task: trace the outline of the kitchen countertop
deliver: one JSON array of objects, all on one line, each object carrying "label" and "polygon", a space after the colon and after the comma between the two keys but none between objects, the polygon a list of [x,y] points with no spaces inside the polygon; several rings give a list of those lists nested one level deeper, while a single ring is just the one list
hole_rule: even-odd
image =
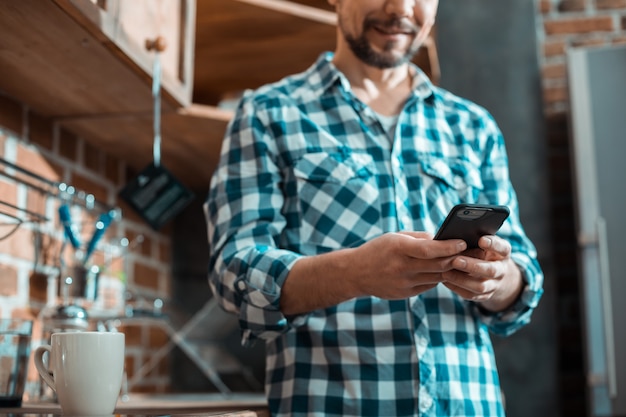
[{"label": "kitchen countertop", "polygon": [[[209,393],[192,393],[188,394],[130,394],[127,401],[118,401],[115,411],[116,415],[136,416],[140,415],[145,416],[192,415],[213,416],[262,417],[269,417],[266,400],[262,393],[233,393],[228,395]],[[61,409],[59,405],[55,403],[33,402],[27,401],[19,408],[0,408],[0,415],[11,414],[17,416],[62,415]]]}]

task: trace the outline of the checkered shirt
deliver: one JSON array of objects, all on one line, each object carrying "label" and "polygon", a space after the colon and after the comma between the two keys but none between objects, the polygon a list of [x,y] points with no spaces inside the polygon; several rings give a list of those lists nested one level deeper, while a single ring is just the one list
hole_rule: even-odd
[{"label": "checkered shirt", "polygon": [[[517,198],[510,183],[503,137],[491,116],[484,109],[433,85],[417,67],[413,92],[400,114],[393,139],[386,135],[375,112],[355,97],[345,76],[333,66],[331,53],[325,53],[306,71],[246,94],[227,130],[221,156],[205,206],[211,252],[209,283],[224,309],[238,314],[244,345],[260,338],[266,342],[266,392],[272,416],[504,416],[497,371],[489,331],[506,336],[528,323],[542,292],[543,277],[533,245],[526,237],[519,220]],[[383,233],[410,230],[435,232],[452,206],[458,203],[489,203],[509,206],[511,215],[498,234],[512,243],[513,257],[527,281],[520,299],[508,312],[489,314],[441,286],[409,299],[391,301],[372,297],[363,297],[296,317],[284,317],[279,308],[281,287],[298,258],[356,246]]]}]

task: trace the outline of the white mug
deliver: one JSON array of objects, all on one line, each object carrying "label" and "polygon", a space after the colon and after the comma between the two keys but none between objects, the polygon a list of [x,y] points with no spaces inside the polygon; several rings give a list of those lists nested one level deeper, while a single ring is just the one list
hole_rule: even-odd
[{"label": "white mug", "polygon": [[[54,333],[51,337],[51,345],[42,345],[35,350],[34,357],[35,366],[43,379],[57,394],[63,414],[76,415],[109,415],[113,414],[120,391],[122,382],[125,356],[125,339],[123,333],[103,332],[69,332],[65,333]],[[48,352],[48,367],[43,361],[44,352]]]}]

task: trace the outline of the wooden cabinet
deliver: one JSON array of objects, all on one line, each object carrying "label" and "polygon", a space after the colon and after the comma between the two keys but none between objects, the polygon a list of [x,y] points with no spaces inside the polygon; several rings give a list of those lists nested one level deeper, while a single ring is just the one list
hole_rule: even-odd
[{"label": "wooden cabinet", "polygon": [[93,35],[105,44],[110,43],[112,52],[118,54],[122,60],[129,60],[145,74],[152,76],[155,52],[146,48],[146,42],[161,37],[166,41],[165,49],[158,54],[161,67],[163,89],[175,100],[183,106],[191,104],[193,81],[193,63],[195,28],[195,1],[187,0],[55,0],[60,7]]},{"label": "wooden cabinet", "polygon": [[[195,0],[0,0],[0,25],[2,32],[0,43],[0,92],[25,104],[29,110],[49,119],[108,153],[128,162],[133,169],[140,170],[152,161],[153,122],[152,69],[154,53],[145,49],[145,42],[161,34],[166,38],[167,47],[160,56],[163,68],[162,111],[163,151],[162,162],[191,188],[204,188],[213,168],[207,164],[215,161],[222,133],[231,114],[210,106],[200,108],[192,106],[195,23]],[[207,131],[216,135],[207,141]]]}]

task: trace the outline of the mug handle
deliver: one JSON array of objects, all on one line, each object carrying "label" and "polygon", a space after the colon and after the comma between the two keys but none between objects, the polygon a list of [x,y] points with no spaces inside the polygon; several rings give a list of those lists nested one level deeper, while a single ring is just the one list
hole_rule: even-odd
[{"label": "mug handle", "polygon": [[44,363],[43,358],[44,353],[47,352],[49,357],[51,356],[51,345],[42,345],[37,347],[34,354],[34,362],[37,370],[44,381],[56,392],[56,388],[54,380],[52,374]]}]

